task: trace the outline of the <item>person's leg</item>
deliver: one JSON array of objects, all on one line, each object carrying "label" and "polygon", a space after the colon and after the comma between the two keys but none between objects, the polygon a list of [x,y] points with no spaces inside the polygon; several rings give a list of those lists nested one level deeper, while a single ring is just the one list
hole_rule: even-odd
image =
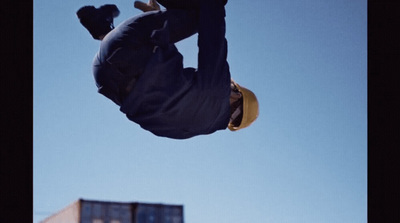
[{"label": "person's leg", "polygon": [[228,92],[230,88],[230,78],[229,67],[227,61],[227,42],[225,38],[225,12],[223,0],[203,0],[200,8],[199,17],[198,45],[199,49],[198,60],[198,77],[203,86],[209,88],[215,87],[226,88]]},{"label": "person's leg", "polygon": [[164,44],[172,44],[189,37],[196,33],[198,29],[198,15],[197,11],[189,10],[180,10],[172,9],[170,10],[144,13],[136,19],[134,25],[138,31],[138,34],[144,39],[149,39],[154,42],[164,42]]},{"label": "person's leg", "polygon": [[168,9],[199,9],[201,0],[157,0],[157,2],[161,4],[163,6]]},{"label": "person's leg", "polygon": [[[157,0],[157,2],[163,6],[168,9],[198,9],[200,8],[200,4],[204,1],[202,0]],[[227,2],[227,0],[222,0],[223,4],[225,5]]]},{"label": "person's leg", "polygon": [[198,10],[177,10],[173,9],[171,10],[167,10],[165,13],[167,17],[166,19],[168,28],[170,43],[175,43],[187,38],[198,32]]}]

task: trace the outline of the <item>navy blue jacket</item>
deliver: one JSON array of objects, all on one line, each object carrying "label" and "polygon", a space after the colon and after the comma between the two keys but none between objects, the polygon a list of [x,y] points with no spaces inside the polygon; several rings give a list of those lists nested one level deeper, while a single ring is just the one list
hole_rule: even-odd
[{"label": "navy blue jacket", "polygon": [[[227,128],[230,116],[229,98],[230,94],[230,78],[229,67],[226,61],[226,41],[224,36],[225,30],[211,36],[204,34],[205,23],[210,21],[202,21],[200,12],[200,20],[196,17],[187,18],[188,26],[182,29],[183,22],[179,22],[180,30],[173,21],[183,21],[179,16],[189,16],[191,13],[169,10],[172,12],[150,12],[127,20],[112,31],[103,39],[98,54],[94,57],[93,68],[94,75],[99,92],[120,106],[120,111],[126,114],[129,119],[155,135],[178,139],[183,139],[203,134],[208,134]],[[183,68],[183,58],[173,43],[198,31],[199,35],[199,60],[198,69],[190,68]],[[133,87],[130,91],[125,90],[130,80],[135,80]],[[210,42],[210,38],[214,39],[220,35],[219,41]],[[224,21],[219,23],[215,22],[220,26],[225,25]],[[176,29],[182,36],[176,37]],[[190,31],[189,27],[194,27]]]}]

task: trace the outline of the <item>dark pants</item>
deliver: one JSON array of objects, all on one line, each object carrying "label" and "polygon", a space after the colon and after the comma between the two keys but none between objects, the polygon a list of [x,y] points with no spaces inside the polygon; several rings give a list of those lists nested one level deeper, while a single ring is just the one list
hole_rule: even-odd
[{"label": "dark pants", "polygon": [[[201,5],[202,0],[158,0],[156,1],[165,7],[165,8],[170,9],[196,9],[200,8],[200,3]],[[225,5],[227,2],[227,0],[222,0],[223,4]],[[219,1],[221,0],[217,0],[215,1]]]},{"label": "dark pants", "polygon": [[[227,42],[225,38],[225,12],[223,0],[163,0],[158,2],[165,4],[168,7],[166,11],[152,12],[145,13],[136,20],[135,25],[138,30],[139,37],[141,44],[147,44],[156,45],[162,47],[170,45],[189,37],[198,32],[198,45],[199,49],[198,56],[198,66],[197,71],[203,85],[208,88],[216,87],[224,87],[230,84],[230,78],[229,67],[227,61]],[[185,9],[179,9],[171,8],[169,4],[179,4],[183,4]]]},{"label": "dark pants", "polygon": [[[198,45],[199,49],[198,58],[198,73],[203,79],[202,83],[208,87],[217,86],[222,87],[230,84],[230,78],[229,67],[227,61],[227,42],[225,38],[225,11],[224,6],[227,1],[225,0],[158,0],[158,2],[168,9],[166,10],[178,9],[191,10],[187,18],[171,19],[168,25],[172,37],[171,40],[173,43],[177,40],[182,39],[191,32],[196,30],[198,33]],[[193,17],[198,17],[198,22],[197,25]]]}]

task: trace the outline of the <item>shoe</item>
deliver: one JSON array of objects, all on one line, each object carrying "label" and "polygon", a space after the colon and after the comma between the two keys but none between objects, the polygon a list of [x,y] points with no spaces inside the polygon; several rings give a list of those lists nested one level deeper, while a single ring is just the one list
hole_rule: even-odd
[{"label": "shoe", "polygon": [[93,38],[99,40],[114,28],[113,19],[117,17],[120,13],[116,5],[112,5],[108,4],[109,5],[104,5],[97,9],[93,6],[86,6],[82,7],[78,10],[76,14],[79,19],[81,24],[89,31]]}]

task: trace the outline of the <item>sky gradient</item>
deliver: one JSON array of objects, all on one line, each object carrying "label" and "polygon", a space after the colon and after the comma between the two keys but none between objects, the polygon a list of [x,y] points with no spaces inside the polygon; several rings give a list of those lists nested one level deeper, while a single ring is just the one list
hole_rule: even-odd
[{"label": "sky gradient", "polygon": [[[228,41],[228,60],[232,77],[240,84],[254,91],[260,103],[260,115],[256,122],[248,128],[237,132],[219,131],[211,135],[199,136],[186,140],[174,140],[155,136],[127,119],[115,104],[97,92],[91,70],[91,64],[100,42],[93,40],[87,30],[78,21],[75,12],[83,5],[117,4],[122,14],[113,21],[115,25],[141,12],[133,8],[133,1],[77,1],[43,0],[34,2],[34,175],[33,187],[35,223],[60,210],[79,198],[110,201],[147,202],[184,205],[184,218],[187,223],[297,222],[352,223],[367,221],[367,1],[328,0],[307,0],[299,1],[279,0],[229,1],[226,7],[226,37]],[[176,44],[187,66],[197,67],[197,35]]]}]

